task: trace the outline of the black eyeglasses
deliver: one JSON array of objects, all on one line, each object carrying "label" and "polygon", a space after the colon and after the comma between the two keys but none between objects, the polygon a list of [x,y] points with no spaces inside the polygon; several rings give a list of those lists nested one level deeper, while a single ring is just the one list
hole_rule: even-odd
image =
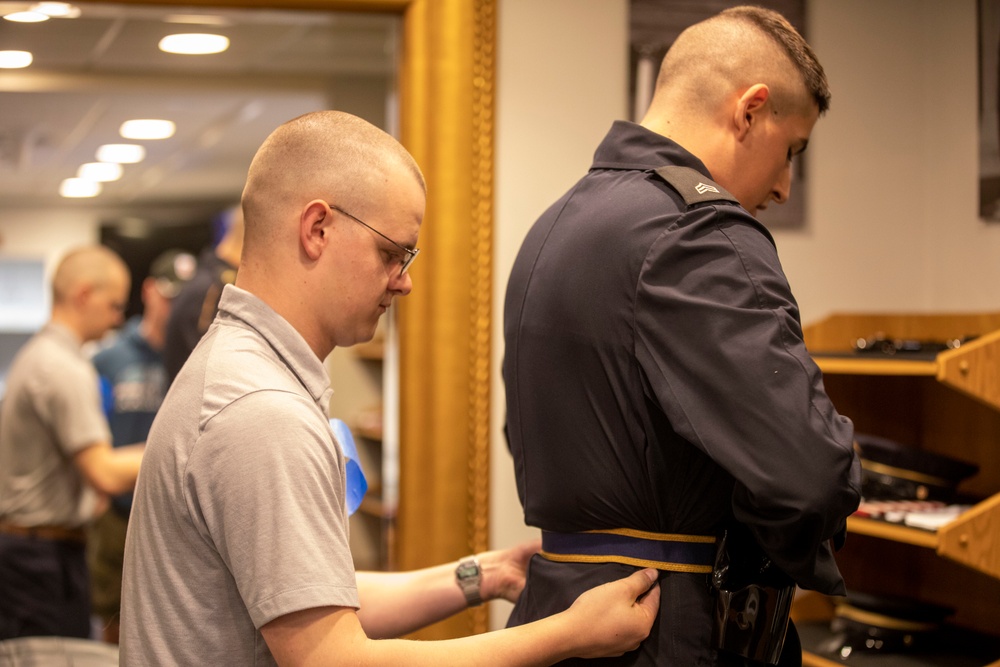
[{"label": "black eyeglasses", "polygon": [[408,248],[395,241],[347,211],[335,205],[329,204],[327,201],[327,205],[333,210],[337,211],[370,230],[387,241],[391,243],[406,254],[402,261],[399,275],[401,276],[407,271],[409,267],[420,252],[419,248]]}]

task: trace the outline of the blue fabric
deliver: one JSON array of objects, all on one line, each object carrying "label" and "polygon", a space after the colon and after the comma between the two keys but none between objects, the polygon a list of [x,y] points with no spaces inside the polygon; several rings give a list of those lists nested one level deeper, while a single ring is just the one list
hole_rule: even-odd
[{"label": "blue fabric", "polygon": [[352,432],[345,422],[338,419],[330,419],[330,424],[336,439],[346,459],[346,499],[348,512],[351,516],[357,511],[367,490],[368,486],[358,455]]},{"label": "blue fabric", "polygon": [[114,410],[114,400],[113,387],[110,380],[106,377],[99,375],[98,377],[100,393],[102,402],[102,408],[106,418],[110,420]]}]

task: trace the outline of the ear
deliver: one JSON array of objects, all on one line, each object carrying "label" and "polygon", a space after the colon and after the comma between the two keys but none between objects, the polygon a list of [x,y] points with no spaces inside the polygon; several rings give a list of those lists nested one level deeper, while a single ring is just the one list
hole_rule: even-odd
[{"label": "ear", "polygon": [[302,249],[306,256],[312,261],[316,261],[321,255],[330,239],[330,232],[329,228],[332,220],[327,207],[322,201],[314,200],[307,205],[300,214],[299,229],[299,238]]},{"label": "ear", "polygon": [[156,285],[156,277],[148,276],[142,281],[140,290],[143,301],[152,295],[157,292]]},{"label": "ear", "polygon": [[748,88],[738,99],[734,113],[734,124],[738,140],[743,140],[755,123],[761,111],[765,109],[769,96],[769,89],[766,84],[758,83]]},{"label": "ear", "polygon": [[81,308],[85,306],[87,302],[96,290],[96,286],[91,281],[82,281],[72,287],[67,301],[73,303],[75,307]]}]

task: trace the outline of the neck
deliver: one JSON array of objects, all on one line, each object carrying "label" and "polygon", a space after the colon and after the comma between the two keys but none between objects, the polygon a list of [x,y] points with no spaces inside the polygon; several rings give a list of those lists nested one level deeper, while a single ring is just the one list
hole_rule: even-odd
[{"label": "neck", "polygon": [[67,329],[73,333],[79,340],[81,344],[88,341],[81,320],[74,312],[58,306],[54,306],[50,321]]},{"label": "neck", "polygon": [[155,325],[148,317],[143,317],[139,326],[139,332],[142,337],[153,350],[159,351],[163,349],[165,340],[164,327]]},{"label": "neck", "polygon": [[[310,303],[304,298],[294,299],[287,296],[296,293],[296,289],[282,281],[281,276],[265,271],[258,273],[245,264],[238,273],[235,285],[259,298],[290,324],[303,338],[319,359],[324,360],[334,348],[320,333],[316,325],[316,318]],[[302,286],[298,284],[297,289],[302,291]]]},{"label": "neck", "polygon": [[682,120],[678,121],[677,117],[684,118],[680,113],[675,116],[662,113],[654,114],[650,113],[641,121],[642,126],[673,141],[700,160],[705,166],[713,178],[717,178],[725,153],[720,139],[727,137],[708,117],[697,123],[687,123]]}]

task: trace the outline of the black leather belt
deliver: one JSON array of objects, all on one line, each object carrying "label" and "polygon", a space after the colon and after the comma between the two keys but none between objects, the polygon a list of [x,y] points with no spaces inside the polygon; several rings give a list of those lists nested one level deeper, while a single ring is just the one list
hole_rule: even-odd
[{"label": "black leather belt", "polygon": [[548,560],[559,562],[592,563],[605,563],[612,562],[667,571],[694,573],[711,573],[715,562],[716,552],[716,538],[712,536],[655,533],[630,529],[609,529],[570,533],[543,530],[541,555]]}]

